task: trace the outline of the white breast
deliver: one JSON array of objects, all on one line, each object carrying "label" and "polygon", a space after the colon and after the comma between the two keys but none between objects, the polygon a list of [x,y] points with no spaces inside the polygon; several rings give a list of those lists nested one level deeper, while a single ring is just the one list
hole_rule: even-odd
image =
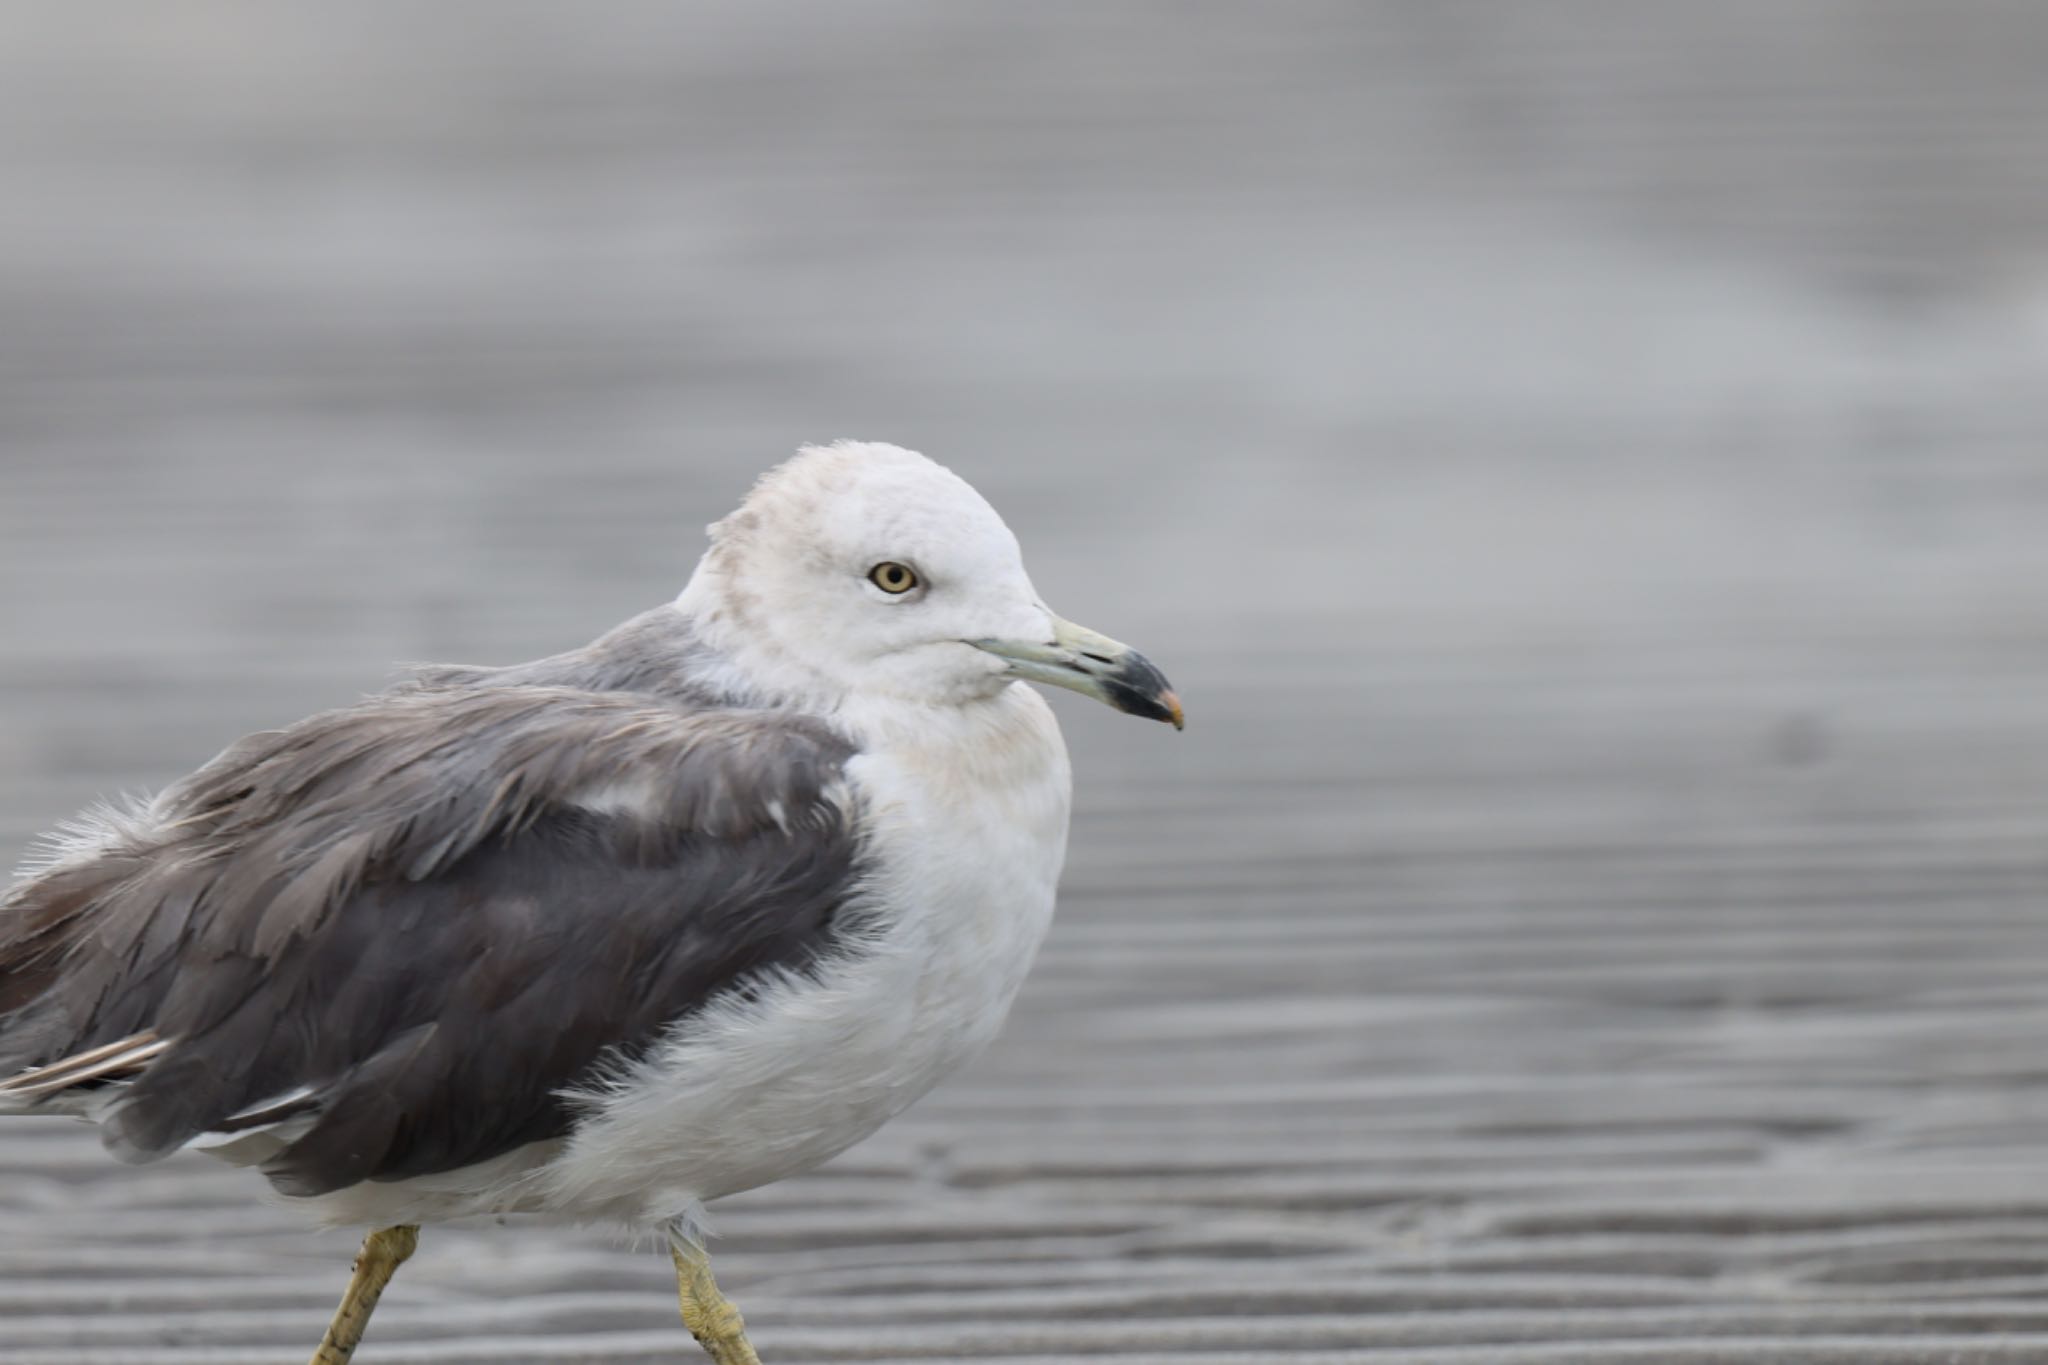
[{"label": "white breast", "polygon": [[681,1215],[698,1202],[773,1181],[816,1165],[868,1135],[995,1037],[1049,924],[1066,838],[1071,786],[1068,758],[1050,709],[1038,694],[1019,684],[982,707],[847,717],[865,741],[847,774],[862,815],[870,879],[861,940],[815,975],[786,977],[746,1001],[721,1004],[694,1017],[616,1083],[588,1096],[592,1114],[554,1158],[528,1178],[543,1210],[578,1218],[648,1223]]}]

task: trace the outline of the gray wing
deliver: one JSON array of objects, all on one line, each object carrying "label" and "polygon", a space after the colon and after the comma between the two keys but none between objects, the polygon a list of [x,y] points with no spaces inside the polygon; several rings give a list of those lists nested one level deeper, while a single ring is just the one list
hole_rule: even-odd
[{"label": "gray wing", "polygon": [[99,1117],[108,1145],[131,1160],[163,1155],[202,1134],[295,1117],[300,1136],[263,1167],[280,1189],[300,1195],[455,1168],[567,1130],[571,1118],[558,1093],[595,1067],[649,1045],[673,1022],[767,969],[803,970],[836,943],[858,867],[853,821],[837,782],[851,745],[822,723],[783,712],[682,709],[652,696],[540,686],[397,692],[242,741],[152,805],[148,820],[14,888],[0,906],[0,1067],[38,1067],[10,1083],[20,1096],[121,1082]]}]

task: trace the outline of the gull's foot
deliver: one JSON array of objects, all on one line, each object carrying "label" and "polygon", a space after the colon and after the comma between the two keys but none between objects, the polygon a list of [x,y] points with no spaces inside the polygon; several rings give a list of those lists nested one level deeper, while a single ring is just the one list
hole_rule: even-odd
[{"label": "gull's foot", "polygon": [[717,1365],[761,1365],[759,1357],[747,1337],[742,1317],[736,1306],[719,1291],[711,1272],[708,1254],[693,1244],[672,1236],[671,1253],[677,1272],[681,1313],[684,1325]]}]

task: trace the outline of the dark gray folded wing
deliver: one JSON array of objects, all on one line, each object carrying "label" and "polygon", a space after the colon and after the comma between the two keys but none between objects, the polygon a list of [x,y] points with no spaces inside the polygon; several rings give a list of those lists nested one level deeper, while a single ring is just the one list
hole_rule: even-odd
[{"label": "dark gray folded wing", "polygon": [[566,1130],[571,1118],[557,1094],[594,1067],[652,1044],[670,1024],[770,970],[803,971],[840,944],[859,867],[856,832],[839,777],[851,746],[823,723],[779,711],[684,710],[652,696],[527,686],[400,692],[242,741],[157,802],[150,823],[14,889],[0,908],[0,1062],[39,1067],[137,1036],[164,1039],[100,1120],[110,1147],[137,1160],[163,1154],[202,1134],[294,1117],[305,1131],[264,1168],[282,1190],[304,1194],[458,1168]]}]

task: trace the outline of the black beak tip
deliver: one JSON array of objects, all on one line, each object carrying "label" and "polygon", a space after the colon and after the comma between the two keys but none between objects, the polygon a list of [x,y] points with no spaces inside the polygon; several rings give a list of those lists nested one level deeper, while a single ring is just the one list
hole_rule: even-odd
[{"label": "black beak tip", "polygon": [[1110,700],[1118,710],[1144,718],[1170,723],[1178,732],[1185,729],[1185,718],[1179,698],[1164,675],[1142,655],[1132,652],[1108,681]]}]

